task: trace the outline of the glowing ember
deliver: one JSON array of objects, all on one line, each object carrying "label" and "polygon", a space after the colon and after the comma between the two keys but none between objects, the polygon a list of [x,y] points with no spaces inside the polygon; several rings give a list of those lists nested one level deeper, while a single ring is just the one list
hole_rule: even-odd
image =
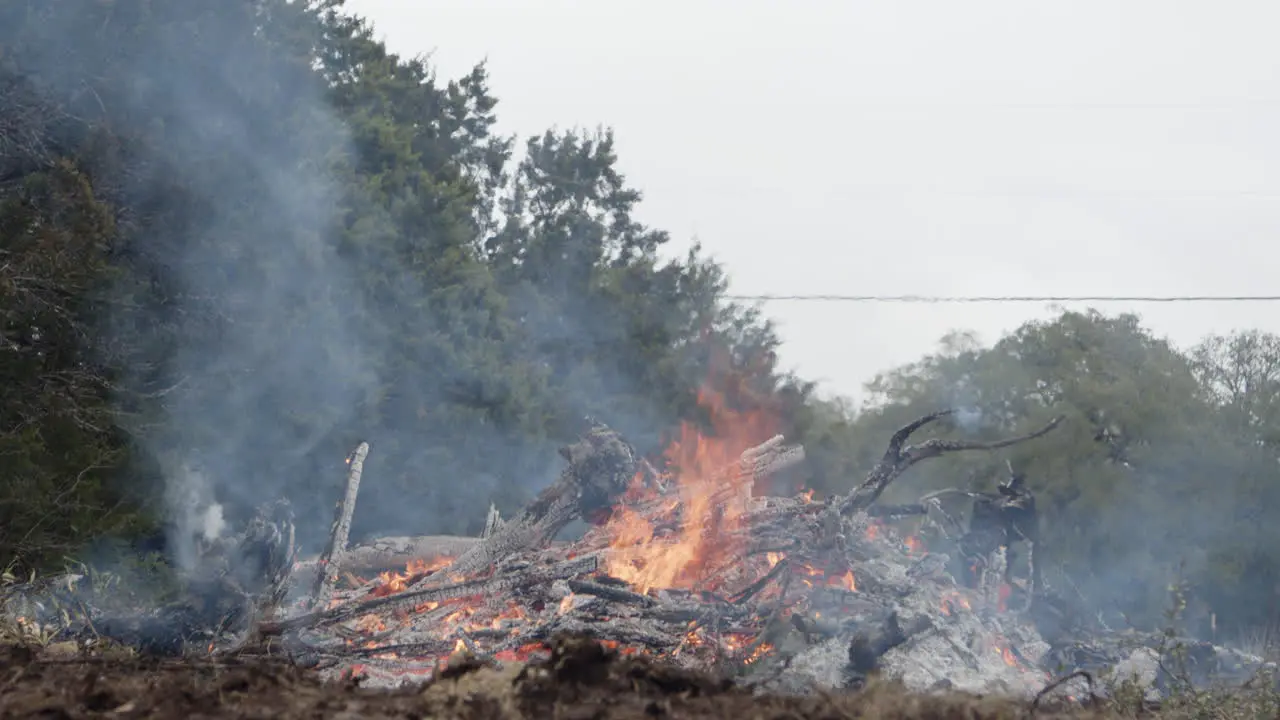
[{"label": "glowing ember", "polygon": [[1010,585],[1002,583],[998,590],[998,611],[1003,613],[1007,611],[1007,602],[1012,593],[1012,589]]},{"label": "glowing ember", "polygon": [[381,632],[386,630],[385,621],[377,615],[369,614],[361,617],[353,624],[357,631],[363,634],[369,635]]},{"label": "glowing ember", "polygon": [[752,664],[758,661],[759,659],[773,650],[773,646],[767,643],[762,643],[757,647],[743,660],[744,664]]},{"label": "glowing ember", "polygon": [[909,536],[904,539],[904,543],[907,547],[910,553],[921,553],[925,551],[924,544],[922,540],[915,536]]},{"label": "glowing ember", "polygon": [[957,591],[950,591],[943,596],[942,601],[941,612],[945,615],[951,615],[958,610],[971,610],[971,606],[968,600],[962,594]]},{"label": "glowing ember", "polygon": [[809,578],[822,577],[826,574],[822,570],[805,564],[801,569],[802,572],[809,577],[801,578],[801,582],[808,587],[813,587],[815,583]]},{"label": "glowing ember", "polygon": [[[707,576],[707,570],[737,557],[742,549],[725,540],[739,528],[750,496],[752,479],[748,475],[722,472],[725,467],[736,467],[742,452],[773,436],[773,422],[762,413],[742,413],[728,408],[722,395],[705,388],[699,394],[699,404],[710,413],[713,433],[705,436],[692,424],[682,424],[679,438],[668,447],[665,456],[672,471],[680,509],[679,527],[673,537],[658,539],[651,521],[624,505],[616,510],[604,528],[611,540],[605,568],[610,575],[626,581],[642,593],[654,588],[692,589]],[[642,497],[642,476],[636,476],[629,494]]]},{"label": "glowing ember", "polygon": [[1010,667],[1020,667],[1020,663],[1010,647],[1008,642],[1003,636],[997,635],[992,638],[992,648],[994,652],[1001,656],[1002,661]]},{"label": "glowing ember", "polygon": [[843,575],[827,577],[827,583],[829,587],[839,587],[851,591],[857,591],[854,575],[851,570],[846,570]]},{"label": "glowing ember", "polygon": [[375,597],[382,597],[404,591],[413,580],[419,577],[431,574],[447,566],[453,562],[453,557],[440,556],[429,561],[424,559],[415,559],[408,562],[404,572],[383,572],[378,575],[375,586],[370,594]]},{"label": "glowing ember", "polygon": [[377,584],[370,594],[376,597],[379,597],[401,592],[406,588],[406,583],[409,578],[407,574],[394,573],[389,571],[378,574]]},{"label": "glowing ember", "polygon": [[540,643],[528,643],[514,650],[504,650],[496,653],[495,658],[501,661],[508,662],[524,662],[529,660],[533,655],[546,652],[548,650]]}]

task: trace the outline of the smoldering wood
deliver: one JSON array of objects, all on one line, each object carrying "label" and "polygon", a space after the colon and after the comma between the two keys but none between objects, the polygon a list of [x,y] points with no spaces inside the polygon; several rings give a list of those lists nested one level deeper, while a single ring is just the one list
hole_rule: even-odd
[{"label": "smoldering wood", "polygon": [[495,532],[461,555],[448,569],[450,575],[469,575],[486,569],[517,553],[546,546],[557,533],[573,520],[608,511],[625,491],[636,472],[638,456],[634,448],[615,431],[597,422],[577,443],[559,449],[568,464],[558,480],[542,492],[516,516],[504,522]]},{"label": "smoldering wood", "polygon": [[[594,457],[612,452],[584,437],[585,452],[564,451],[569,464],[560,480],[575,492],[600,492],[600,498],[579,496],[561,489],[537,500],[485,538],[453,538],[467,545],[459,553],[439,552],[436,557],[484,556],[466,572],[456,563],[423,579],[410,589],[279,622],[263,624],[260,637],[343,639],[312,652],[372,659],[391,667],[414,668],[414,659],[385,659],[392,654],[417,655],[417,663],[437,662],[460,641],[475,653],[528,652],[527,644],[544,643],[559,632],[587,632],[597,638],[679,655],[679,662],[706,662],[708,653],[744,662],[756,648],[782,659],[797,651],[795,629],[814,638],[862,634],[853,641],[876,658],[899,641],[886,614],[898,605],[907,584],[868,565],[865,578],[856,559],[874,549],[862,539],[863,522],[843,517],[839,497],[824,505],[801,498],[752,498],[741,528],[722,538],[738,549],[741,568],[711,593],[659,588],[648,594],[636,593],[615,579],[591,575],[599,570],[597,556],[589,555],[558,563],[547,558],[593,552],[592,542],[578,542],[571,549],[557,548],[542,531],[524,531],[509,544],[480,553],[479,549],[510,534],[517,520],[534,525],[613,506],[643,465],[620,451],[602,465],[613,470],[607,477],[585,476]],[[741,492],[747,479],[738,473],[770,472],[796,457],[779,437],[752,449],[721,474]],[[838,576],[846,566],[856,572],[858,592],[825,585],[829,582],[804,566],[823,567]],[[401,570],[408,562],[433,558],[424,546],[403,544],[389,570]],[[772,569],[750,552],[767,550],[787,553]],[[793,634],[762,647],[762,626]],[[664,514],[676,498],[666,496],[648,504]],[[793,579],[812,581],[803,592],[786,593]],[[358,546],[332,564],[350,565]],[[560,603],[570,592],[591,597]],[[737,502],[738,494],[726,490],[722,502]],[[371,597],[376,585],[370,581],[359,590]],[[757,641],[744,651],[743,642],[753,636]],[[390,555],[387,543],[381,543],[381,556]],[[792,611],[805,614],[797,626]],[[570,506],[560,514],[555,506]],[[913,634],[899,625],[900,634]]]},{"label": "smoldering wood", "polygon": [[1034,494],[1020,484],[1012,488],[1002,488],[1003,500],[1001,507],[1001,515],[1005,525],[1009,543],[1009,573],[1018,555],[1016,543],[1020,541],[1025,545],[1025,556],[1028,568],[1028,603],[1032,602],[1042,585],[1042,575],[1034,554],[1040,540],[1039,527],[1039,518]]},{"label": "smoldering wood", "polygon": [[910,625],[904,626],[896,612],[888,612],[877,621],[865,625],[853,635],[848,650],[849,668],[859,674],[865,675],[878,669],[880,658],[891,649],[903,643],[913,635],[920,633],[926,628]]},{"label": "smoldering wood", "polygon": [[363,470],[363,464],[370,450],[368,442],[362,442],[349,457],[349,467],[343,496],[335,506],[335,514],[328,542],[318,561],[318,569],[311,597],[311,607],[325,607],[341,572],[341,558],[345,554]]},{"label": "smoldering wood", "polygon": [[372,657],[380,655],[392,655],[406,657],[421,655],[435,656],[450,652],[456,644],[449,640],[430,640],[421,642],[401,643],[370,647],[362,646],[353,646],[337,649],[335,653],[359,657]]},{"label": "smoldering wood", "polygon": [[[289,502],[280,499],[260,506],[243,531],[204,544],[195,565],[179,574],[177,599],[141,613],[136,607],[120,607],[110,598],[83,597],[85,603],[96,606],[91,610],[80,604],[84,623],[93,635],[113,639],[149,654],[178,655],[190,652],[208,653],[211,648],[221,651],[241,648],[264,621],[275,613],[284,599],[294,558],[288,538],[292,536],[293,516]],[[82,591],[92,593],[92,586]]]},{"label": "smoldering wood", "polygon": [[996,606],[1001,602],[1001,593],[1008,580],[1008,564],[1007,546],[1002,545],[989,553],[981,567],[978,589],[989,605]]},{"label": "smoldering wood", "polygon": [[531,586],[574,577],[592,572],[598,567],[598,557],[584,556],[549,566],[534,566],[513,574],[471,579],[439,586],[408,590],[400,593],[312,612],[275,622],[263,623],[258,630],[261,635],[277,635],[294,630],[320,627],[346,621],[368,614],[412,609],[423,604],[473,596],[487,596],[510,593]]},{"label": "smoldering wood", "polygon": [[[1019,556],[1018,544],[1025,544],[1025,556],[1028,567],[1028,604],[1032,601],[1042,584],[1042,578],[1035,557],[1035,547],[1039,539],[1039,521],[1034,494],[1020,482],[1021,476],[1011,475],[1011,481],[1000,486],[998,493],[962,493],[973,498],[969,529],[959,537],[958,546],[971,565],[976,563],[985,569],[992,567],[992,560],[998,550],[1002,550],[999,564],[1002,569],[1002,582],[1008,584],[1012,582],[1014,566]],[[962,569],[970,582],[976,579]]]},{"label": "smoldering wood", "polygon": [[866,509],[876,502],[884,491],[895,479],[912,466],[924,460],[955,452],[980,450],[987,451],[1008,447],[1032,440],[1049,433],[1063,421],[1066,416],[1058,416],[1039,429],[1017,436],[988,442],[933,438],[916,445],[907,445],[907,441],[912,434],[926,425],[955,413],[957,409],[945,409],[928,414],[902,427],[892,435],[885,453],[861,484],[838,502],[841,514],[847,516]]}]

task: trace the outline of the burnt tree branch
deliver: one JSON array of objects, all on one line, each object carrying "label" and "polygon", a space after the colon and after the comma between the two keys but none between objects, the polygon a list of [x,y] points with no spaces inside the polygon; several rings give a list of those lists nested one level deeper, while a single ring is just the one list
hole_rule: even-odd
[{"label": "burnt tree branch", "polygon": [[311,607],[320,608],[326,605],[339,576],[341,559],[346,551],[365,460],[370,449],[367,442],[361,442],[349,459],[349,469],[343,497],[336,503],[334,519],[328,543],[318,562],[318,571],[312,593]]},{"label": "burnt tree branch", "polygon": [[893,434],[885,453],[861,485],[856,488],[839,503],[840,513],[847,516],[871,506],[894,480],[913,465],[924,460],[955,452],[978,450],[989,451],[1003,448],[1032,440],[1049,433],[1063,421],[1064,416],[1058,416],[1037,430],[1017,436],[991,441],[952,440],[937,438],[930,439],[917,445],[906,445],[910,435],[924,426],[954,412],[954,408],[928,414],[906,425]]}]

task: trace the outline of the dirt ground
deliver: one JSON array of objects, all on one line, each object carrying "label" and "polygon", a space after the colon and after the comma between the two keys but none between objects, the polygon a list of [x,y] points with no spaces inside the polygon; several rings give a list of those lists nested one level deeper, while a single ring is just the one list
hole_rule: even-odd
[{"label": "dirt ground", "polygon": [[[424,688],[393,691],[362,689],[356,683],[323,684],[312,674],[285,664],[260,661],[200,663],[121,658],[114,659],[73,657],[50,659],[26,648],[0,647],[0,717],[7,718],[452,718],[478,719],[731,718],[735,720],[817,718],[966,718],[1024,718],[1029,716],[1029,703],[958,695],[946,697],[911,695],[890,684],[875,685],[862,693],[803,697],[753,696],[749,691],[709,677],[619,657],[589,640],[568,639],[558,642],[550,660],[521,667],[487,668],[462,662],[443,678]],[[1070,717],[1103,717],[1084,710]],[[1041,710],[1036,717],[1066,717]]]}]

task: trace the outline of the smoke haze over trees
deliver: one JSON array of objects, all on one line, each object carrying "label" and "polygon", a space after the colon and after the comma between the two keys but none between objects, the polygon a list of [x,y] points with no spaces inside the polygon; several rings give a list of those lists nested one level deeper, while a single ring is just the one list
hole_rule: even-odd
[{"label": "smoke haze over trees", "polygon": [[776,492],[846,490],[873,464],[891,431],[913,417],[952,404],[976,409],[956,416],[948,432],[994,437],[1023,431],[1065,412],[1065,428],[1002,455],[953,455],[920,466],[889,491],[901,500],[943,487],[991,488],[1010,459],[1040,496],[1049,577],[1069,578],[1099,611],[1158,622],[1169,582],[1181,571],[1193,585],[1193,618],[1216,612],[1223,623],[1254,627],[1272,621],[1280,580],[1280,338],[1248,332],[1213,338],[1185,353],[1150,335],[1135,317],[1073,312],[1025,326],[987,347],[959,332],[943,340],[936,354],[871,380],[872,404],[859,410],[816,397],[814,386],[780,369],[776,332],[756,310],[725,302],[726,274],[698,248],[670,261],[665,233],[633,220],[641,191],[628,185],[609,130],[552,130],[531,139],[499,136],[483,65],[457,80],[437,78],[426,62],[395,57],[335,0],[18,0],[0,5],[0,558],[27,567],[53,566],[111,539],[135,543],[164,532],[177,559],[195,535],[238,520],[264,500],[287,495],[296,507],[303,544],[316,549],[327,528],[345,454],[362,439],[372,444],[354,534],[477,533],[491,501],[510,511],[553,476],[561,464],[555,452],[589,414],[603,419],[648,453],[657,453],[681,421],[704,421],[696,391],[708,381],[736,408],[768,411],[789,439],[807,446],[809,463]]}]

